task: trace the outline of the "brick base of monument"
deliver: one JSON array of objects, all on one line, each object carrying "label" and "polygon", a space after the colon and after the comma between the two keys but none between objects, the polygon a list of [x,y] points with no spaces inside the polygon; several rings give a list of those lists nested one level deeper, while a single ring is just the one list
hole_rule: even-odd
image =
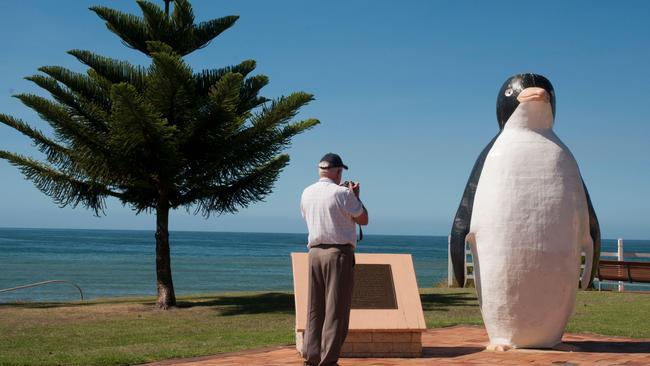
[{"label": "brick base of monument", "polygon": [[[389,331],[374,330],[370,331],[350,331],[347,336],[341,352],[341,357],[384,358],[417,358],[422,356],[422,333],[419,331],[397,331],[393,330]],[[302,355],[303,335],[303,331],[296,331],[296,348]]]}]

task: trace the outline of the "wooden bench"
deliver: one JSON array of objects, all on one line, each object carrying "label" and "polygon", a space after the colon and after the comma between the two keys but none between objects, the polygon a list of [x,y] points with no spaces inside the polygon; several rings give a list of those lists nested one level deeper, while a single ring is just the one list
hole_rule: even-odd
[{"label": "wooden bench", "polygon": [[599,291],[601,288],[601,281],[620,281],[629,282],[650,283],[650,262],[615,261],[611,260],[600,260],[598,267]]}]

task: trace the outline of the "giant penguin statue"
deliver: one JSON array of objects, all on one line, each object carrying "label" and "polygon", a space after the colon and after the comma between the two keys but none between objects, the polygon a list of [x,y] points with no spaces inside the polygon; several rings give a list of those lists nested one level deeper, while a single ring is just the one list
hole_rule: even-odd
[{"label": "giant penguin statue", "polygon": [[511,77],[503,84],[497,99],[497,116],[501,130],[480,155],[471,174],[453,225],[450,246],[455,277],[462,286],[463,281],[465,241],[469,242],[473,255],[475,282],[484,322],[493,348],[541,348],[552,347],[560,341],[574,304],[580,270],[581,252],[586,252],[585,268],[581,282],[583,289],[590,285],[599,258],[600,238],[598,222],[575,160],[569,150],[552,131],[555,112],[555,93],[549,81],[541,75],[522,74]]}]

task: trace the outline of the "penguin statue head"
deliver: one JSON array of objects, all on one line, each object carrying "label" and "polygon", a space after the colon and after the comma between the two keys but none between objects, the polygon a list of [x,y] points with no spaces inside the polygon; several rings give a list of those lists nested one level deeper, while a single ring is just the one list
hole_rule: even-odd
[{"label": "penguin statue head", "polygon": [[499,91],[497,99],[497,118],[500,129],[503,129],[507,121],[520,104],[525,101],[534,100],[544,100],[550,103],[554,118],[556,109],[555,102],[555,94],[553,86],[548,79],[541,75],[529,73],[515,75],[506,80]]}]

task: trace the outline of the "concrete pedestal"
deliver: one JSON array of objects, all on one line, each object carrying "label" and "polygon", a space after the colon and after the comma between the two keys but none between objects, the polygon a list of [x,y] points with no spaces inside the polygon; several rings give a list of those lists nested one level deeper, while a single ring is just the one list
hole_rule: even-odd
[{"label": "concrete pedestal", "polygon": [[[421,357],[422,351],[422,332],[418,331],[376,331],[355,331],[349,333],[343,346],[341,353],[341,357],[352,358],[366,358],[370,357],[375,358],[416,358]],[[302,356],[303,331],[296,331],[296,349]]]}]

